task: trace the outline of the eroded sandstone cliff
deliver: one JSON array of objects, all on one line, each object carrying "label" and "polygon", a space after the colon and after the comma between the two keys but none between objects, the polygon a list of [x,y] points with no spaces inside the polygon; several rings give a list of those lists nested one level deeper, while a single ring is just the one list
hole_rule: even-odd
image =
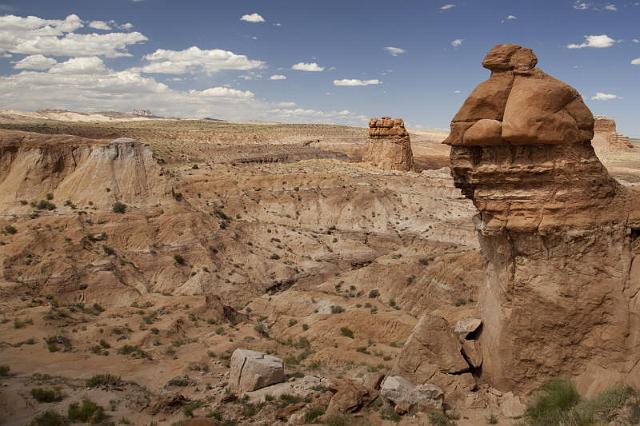
[{"label": "eroded sandstone cliff", "polygon": [[495,46],[485,57],[482,65],[491,71],[491,76],[474,90],[453,119],[450,137],[444,142],[451,145],[451,166],[455,183],[479,210],[475,222],[486,264],[486,275],[479,302],[483,323],[480,339],[483,353],[482,380],[501,389],[528,393],[552,376],[574,377],[583,391],[592,392],[615,383],[640,384],[640,275],[638,207],[631,194],[610,177],[598,159],[590,142],[593,136],[594,118],[576,90],[536,68],[537,58],[530,49],[508,44]]},{"label": "eroded sandstone cliff", "polygon": [[405,128],[404,123],[402,119],[392,119],[388,117],[383,117],[379,119],[372,118],[369,123],[369,143],[365,154],[363,160],[385,170],[390,170],[409,171],[413,169],[413,156],[409,134]]},{"label": "eroded sandstone cliff", "polygon": [[598,151],[628,151],[633,149],[633,145],[630,141],[630,138],[617,132],[617,128],[615,120],[611,118],[602,116],[596,116],[594,126],[594,137],[592,143],[593,147]]}]

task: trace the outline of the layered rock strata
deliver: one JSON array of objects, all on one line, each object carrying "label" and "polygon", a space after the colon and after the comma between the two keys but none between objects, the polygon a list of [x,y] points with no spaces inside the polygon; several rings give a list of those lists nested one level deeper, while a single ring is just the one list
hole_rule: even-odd
[{"label": "layered rock strata", "polygon": [[413,156],[409,134],[405,128],[404,123],[402,119],[392,119],[388,117],[384,117],[380,119],[373,118],[369,122],[369,141],[363,161],[368,162],[384,170],[390,170],[409,171],[413,169]]},{"label": "layered rock strata", "polygon": [[616,123],[614,119],[602,116],[595,116],[594,131],[595,134],[592,143],[593,147],[598,151],[628,151],[633,149],[632,143],[630,142],[630,138],[617,132]]},{"label": "layered rock strata", "polygon": [[636,198],[611,178],[596,156],[590,142],[593,136],[594,118],[576,90],[536,68],[537,59],[532,50],[515,45],[507,44],[493,47],[484,58],[483,65],[492,75],[472,92],[452,121],[450,135],[445,143],[451,145],[451,168],[455,183],[478,209],[475,223],[486,264],[485,284],[481,291],[479,303],[483,324],[480,340],[483,360],[481,379],[500,389],[528,393],[553,376],[574,377],[582,391],[592,392],[612,384],[640,385],[640,216]]}]

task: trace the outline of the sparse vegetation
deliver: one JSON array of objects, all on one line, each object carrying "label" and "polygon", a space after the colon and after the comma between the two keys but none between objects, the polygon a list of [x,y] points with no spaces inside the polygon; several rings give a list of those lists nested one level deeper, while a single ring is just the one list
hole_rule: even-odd
[{"label": "sparse vegetation", "polygon": [[73,403],[69,405],[67,415],[70,421],[76,423],[81,423],[98,424],[105,420],[106,416],[102,407],[89,399],[85,398],[79,403]]},{"label": "sparse vegetation", "polygon": [[182,256],[178,254],[177,253],[174,257],[175,263],[181,266],[183,266],[187,264],[186,259]]},{"label": "sparse vegetation", "polygon": [[30,424],[32,426],[65,426],[69,424],[69,420],[64,416],[54,411],[48,410],[43,413],[35,417]]},{"label": "sparse vegetation", "polygon": [[119,202],[114,203],[112,207],[112,210],[114,213],[123,214],[125,213],[127,209],[127,205],[123,203],[118,201]]},{"label": "sparse vegetation", "polygon": [[59,389],[32,388],[31,393],[32,397],[37,401],[41,403],[48,403],[62,401],[64,396]]},{"label": "sparse vegetation", "polygon": [[330,309],[332,314],[339,314],[344,312],[345,310],[342,306],[336,305],[332,305]]},{"label": "sparse vegetation", "polygon": [[7,365],[0,365],[0,377],[5,377],[9,376],[10,371],[10,367]]},{"label": "sparse vegetation", "polygon": [[350,329],[347,327],[341,327],[340,332],[342,336],[348,337],[352,339],[354,338],[354,332]]},{"label": "sparse vegetation", "polygon": [[123,384],[122,379],[118,376],[112,375],[107,373],[105,374],[98,374],[93,376],[87,380],[87,386],[92,388],[99,387],[110,387],[119,386]]},{"label": "sparse vegetation", "polygon": [[62,350],[64,352],[69,352],[72,348],[72,344],[70,339],[66,337],[61,335],[51,336],[46,338],[45,341],[50,352],[57,352]]},{"label": "sparse vegetation", "polygon": [[5,233],[10,234],[8,235],[13,235],[17,233],[17,228],[16,228],[12,225],[6,225],[4,228]]}]

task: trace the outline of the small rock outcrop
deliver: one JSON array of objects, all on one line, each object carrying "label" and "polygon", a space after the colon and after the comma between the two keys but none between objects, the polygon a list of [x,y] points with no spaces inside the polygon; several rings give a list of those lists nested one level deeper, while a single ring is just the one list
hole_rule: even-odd
[{"label": "small rock outcrop", "polygon": [[400,376],[387,376],[381,384],[380,391],[381,396],[394,405],[394,410],[399,414],[404,414],[409,412],[418,411],[424,412],[433,411],[442,411],[444,393],[439,387],[431,384],[415,385],[406,379]]},{"label": "small rock outcrop", "polygon": [[476,87],[452,120],[450,135],[444,143],[451,145],[451,169],[455,184],[476,206],[478,213],[474,220],[486,266],[485,285],[481,287],[479,302],[482,328],[478,333],[482,358],[467,357],[471,363],[482,362],[481,380],[501,390],[527,394],[551,377],[563,376],[575,379],[580,390],[591,394],[608,386],[624,384],[639,386],[640,380],[640,213],[636,195],[616,182],[599,161],[590,142],[594,134],[594,118],[575,89],[536,68],[537,58],[530,49],[505,43],[490,49],[482,65],[492,72],[490,78]]},{"label": "small rock outcrop", "polygon": [[608,152],[625,151],[629,151],[633,149],[633,145],[630,141],[630,138],[617,132],[616,123],[614,119],[602,116],[596,116],[594,126],[594,137],[592,141],[592,144],[596,151]]},{"label": "small rock outcrop", "polygon": [[229,386],[231,390],[236,393],[241,393],[250,392],[285,381],[284,365],[282,359],[263,353],[245,349],[236,349],[233,353],[230,362],[230,373]]},{"label": "small rock outcrop", "polygon": [[369,143],[363,161],[368,162],[384,170],[388,170],[409,171],[413,169],[413,156],[409,134],[405,128],[404,123],[402,119],[392,119],[388,117],[383,117],[380,119],[372,118],[369,122]]}]

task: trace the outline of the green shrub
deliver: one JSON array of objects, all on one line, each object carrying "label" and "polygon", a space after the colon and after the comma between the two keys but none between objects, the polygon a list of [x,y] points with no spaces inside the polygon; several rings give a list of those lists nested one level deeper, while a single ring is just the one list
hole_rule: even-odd
[{"label": "green shrub", "polygon": [[431,412],[428,416],[429,421],[431,425],[438,426],[451,426],[455,425],[455,422],[451,419],[445,415],[437,412]]},{"label": "green shrub", "polygon": [[118,201],[119,202],[114,203],[112,207],[113,212],[116,213],[123,214],[126,212],[127,208],[126,204],[123,203]]},{"label": "green shrub", "polygon": [[342,313],[346,310],[341,306],[337,305],[332,305],[331,308],[331,313],[333,314],[337,314]]},{"label": "green shrub", "polygon": [[347,327],[342,327],[340,330],[341,335],[347,337],[354,339],[354,332],[350,329]]},{"label": "green shrub", "polygon": [[45,341],[50,352],[57,352],[61,350],[64,352],[69,352],[72,348],[72,344],[70,339],[61,335],[56,336],[51,336],[46,338]]},{"label": "green shrub", "polygon": [[12,225],[6,225],[4,228],[4,230],[7,234],[12,235],[17,233],[17,229]]},{"label": "green shrub", "polygon": [[174,254],[174,259],[176,263],[176,264],[181,265],[181,266],[186,264],[186,259],[182,256],[178,254],[176,254],[175,256]]},{"label": "green shrub", "polygon": [[72,403],[68,408],[68,412],[67,414],[70,421],[76,423],[82,423],[97,424],[101,422],[106,418],[103,408],[94,402],[86,398],[85,398],[79,403]]},{"label": "green shrub", "polygon": [[532,405],[527,409],[526,416],[531,425],[550,425],[559,424],[565,421],[568,416],[569,410],[577,404],[580,400],[580,396],[573,383],[565,379],[553,379],[542,386]]},{"label": "green shrub", "polygon": [[32,426],[65,426],[69,424],[69,422],[67,418],[56,412],[48,410],[34,418],[30,424]]},{"label": "green shrub", "polygon": [[87,386],[92,388],[99,387],[105,387],[118,386],[124,383],[119,376],[112,375],[108,373],[104,374],[98,374],[93,376],[87,380]]},{"label": "green shrub", "polygon": [[109,256],[115,255],[116,251],[112,247],[105,245],[104,244],[103,249],[105,254]]},{"label": "green shrub", "polygon": [[54,210],[56,209],[56,205],[47,200],[41,200],[35,205],[36,209],[41,210]]},{"label": "green shrub", "polygon": [[305,413],[304,420],[305,424],[312,424],[316,423],[321,416],[324,415],[325,411],[322,407],[312,407]]},{"label": "green shrub", "polygon": [[140,359],[145,358],[149,359],[152,357],[148,353],[137,346],[127,344],[122,347],[118,349],[118,354],[125,355],[129,355],[134,358],[138,358]]},{"label": "green shrub", "polygon": [[35,388],[31,390],[31,394],[36,401],[43,403],[48,403],[61,401],[65,396],[57,389]]},{"label": "green shrub", "polygon": [[498,424],[499,422],[497,416],[493,414],[491,414],[487,419],[487,423],[493,425]]},{"label": "green shrub", "polygon": [[351,420],[349,416],[343,415],[334,415],[329,417],[328,417],[324,423],[328,426],[347,426],[351,424]]}]

